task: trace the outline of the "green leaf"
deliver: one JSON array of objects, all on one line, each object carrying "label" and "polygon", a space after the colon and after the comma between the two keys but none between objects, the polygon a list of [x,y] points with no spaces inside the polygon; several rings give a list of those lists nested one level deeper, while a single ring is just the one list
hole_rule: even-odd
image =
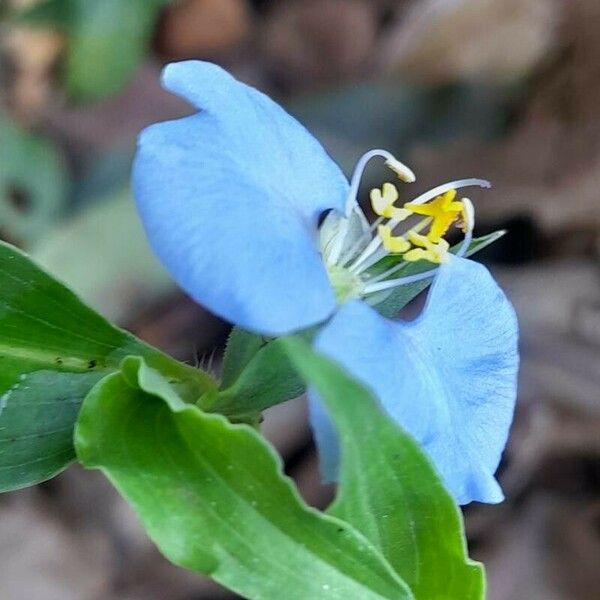
[{"label": "green leaf", "polygon": [[261,436],[249,426],[231,424],[223,416],[204,413],[195,405],[186,405],[164,379],[135,356],[124,362],[123,372],[110,375],[95,386],[85,400],[76,429],[75,440],[79,460],[87,467],[101,469],[134,508],[157,546],[171,561],[185,568],[207,574],[246,598],[268,600],[311,600],[316,598],[409,599],[412,595],[400,579],[366,540],[345,522],[307,507],[288,478],[282,474],[281,461]]},{"label": "green leaf", "polygon": [[0,491],[20,488],[49,478],[64,468],[74,457],[72,433],[80,403],[89,390],[101,377],[118,368],[123,356],[138,354],[178,384],[182,394],[191,402],[216,385],[206,374],[176,361],[113,326],[82,303],[75,295],[36,266],[21,252],[8,244],[0,243]]},{"label": "green leaf", "polygon": [[[383,316],[392,317],[397,315],[399,311],[431,284],[432,278],[391,289],[391,292],[381,292],[382,301],[374,302],[374,306]],[[469,257],[495,242],[507,232],[498,231],[473,239],[465,255]],[[405,268],[397,273],[396,277],[403,277],[413,275],[430,270],[435,266],[425,261],[418,261],[413,263],[407,263]],[[378,263],[372,273],[382,272],[393,266],[399,260],[393,256],[388,256]],[[456,251],[460,245],[456,245],[450,251]]]},{"label": "green leaf", "polygon": [[63,161],[57,150],[50,143],[27,132],[0,113],[0,231],[22,244],[29,245],[56,223],[62,214],[67,200],[67,175]]},{"label": "green leaf", "polygon": [[254,334],[236,326],[231,331],[228,338],[223,358],[223,364],[221,382],[221,387],[226,388],[233,384],[259,350],[268,343],[267,339],[260,335]]},{"label": "green leaf", "polygon": [[296,338],[283,339],[291,357],[308,384],[313,386],[335,422],[340,440],[342,457],[338,493],[328,512],[350,523],[358,529],[375,545],[411,588],[416,599],[429,600],[436,598],[463,600],[480,600],[484,598],[485,583],[482,565],[469,560],[467,556],[461,514],[435,472],[434,468],[415,442],[381,410],[371,393],[353,380],[337,365],[312,352],[306,343]]},{"label": "green leaf", "polygon": [[99,99],[117,91],[126,83],[146,52],[161,7],[169,2],[163,0],[49,0],[19,13],[14,21],[20,23],[34,25],[46,24],[64,29],[68,40],[68,49],[64,67],[64,78],[68,93],[76,101],[91,101]]},{"label": "green leaf", "polygon": [[[237,368],[235,373],[231,365],[225,372],[224,382],[229,382],[234,376],[238,376],[231,385],[221,390],[210,405],[203,407],[212,412],[217,412],[239,420],[255,415],[272,406],[299,396],[304,390],[304,384],[298,375],[281,343],[281,339],[265,342],[261,337],[236,331],[233,343],[237,346],[237,350],[232,349],[231,340],[228,345],[225,364],[230,365],[236,364]],[[246,345],[241,342],[242,337],[246,340]],[[241,369],[241,373],[236,373]]]}]

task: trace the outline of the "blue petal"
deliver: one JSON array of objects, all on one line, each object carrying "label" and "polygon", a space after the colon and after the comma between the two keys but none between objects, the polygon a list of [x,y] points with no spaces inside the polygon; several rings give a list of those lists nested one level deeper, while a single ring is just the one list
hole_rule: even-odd
[{"label": "blue petal", "polygon": [[278,335],[319,322],[331,314],[335,306],[334,295],[316,245],[316,230],[319,214],[328,209],[343,209],[348,183],[339,169],[313,137],[278,105],[260,92],[239,82],[218,66],[197,60],[167,65],[163,75],[164,86],[203,110],[199,113],[179,120],[156,124],[145,130],[140,137],[133,173],[134,192],[151,246],[176,280],[194,299],[222,317],[247,329],[269,335]]},{"label": "blue petal", "polygon": [[[514,410],[518,364],[518,328],[513,308],[484,266],[466,259],[453,258],[450,263],[441,266],[422,314],[412,322],[395,322],[384,318],[365,304],[355,301],[345,304],[317,338],[316,348],[339,363],[366,385],[371,388],[389,414],[420,442],[458,502],[464,504],[472,501],[499,502],[504,498],[494,475],[505,446]],[[326,456],[337,450],[335,439],[327,430],[327,417],[313,408],[313,426],[322,453]],[[325,476],[333,475],[330,459]]]}]

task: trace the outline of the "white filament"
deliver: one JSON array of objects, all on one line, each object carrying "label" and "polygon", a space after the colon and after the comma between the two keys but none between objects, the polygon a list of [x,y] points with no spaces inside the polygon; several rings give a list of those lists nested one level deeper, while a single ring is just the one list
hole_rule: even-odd
[{"label": "white filament", "polygon": [[491,184],[489,181],[475,178],[469,178],[446,183],[438,186],[430,190],[419,196],[410,202],[412,204],[423,204],[451,190],[456,190],[467,187],[476,186],[483,188],[490,188]]},{"label": "white filament", "polygon": [[403,285],[414,283],[434,276],[437,272],[437,268],[410,276],[380,282],[366,285],[364,289],[364,294],[370,294]]}]

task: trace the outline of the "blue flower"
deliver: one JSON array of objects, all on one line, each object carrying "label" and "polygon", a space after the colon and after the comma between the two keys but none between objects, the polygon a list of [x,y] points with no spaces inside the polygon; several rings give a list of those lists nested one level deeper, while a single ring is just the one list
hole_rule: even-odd
[{"label": "blue flower", "polygon": [[[474,219],[471,201],[457,197],[456,189],[469,186],[488,187],[488,182],[474,179],[456,181],[438,187],[399,207],[397,186],[389,182],[371,192],[371,206],[379,218],[370,226],[356,200],[361,175],[370,159],[381,157],[401,182],[414,182],[414,173],[385,150],[371,150],[361,158],[349,183],[317,141],[296,121],[265,95],[239,82],[214,64],[192,61],[168,65],[162,78],[166,88],[190,101],[200,112],[182,119],[152,125],[141,134],[134,166],[134,194],[152,247],[180,285],[198,302],[238,326],[272,337],[328,321],[316,338],[316,348],[340,363],[373,390],[385,409],[423,445],[458,501],[498,501],[502,495],[493,475],[506,441],[515,399],[517,360],[517,326],[511,306],[485,268],[463,257],[471,241]],[[413,323],[394,322],[381,317],[374,308],[398,287],[436,275],[424,313]],[[335,474],[338,448],[334,428],[315,397],[311,399],[312,421],[326,474]],[[444,234],[455,224],[466,233],[455,255],[451,254]],[[416,275],[402,275],[413,261],[428,261],[432,268]]]}]

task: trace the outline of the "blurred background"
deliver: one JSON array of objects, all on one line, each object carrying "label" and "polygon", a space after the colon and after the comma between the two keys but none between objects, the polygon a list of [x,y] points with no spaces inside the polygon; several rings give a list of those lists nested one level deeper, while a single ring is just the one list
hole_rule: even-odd
[{"label": "blurred background", "polygon": [[[474,195],[480,235],[504,227],[509,234],[479,256],[491,268],[517,307],[523,331],[520,395],[512,436],[499,475],[508,499],[499,506],[469,506],[465,512],[471,554],[487,564],[490,600],[597,600],[600,588],[600,95],[600,2],[594,0],[115,0],[0,0],[0,237],[23,248],[100,312],[179,358],[195,363],[225,340],[229,328],[180,293],[150,253],[134,211],[129,189],[129,173],[137,132],[151,122],[190,113],[190,107],[159,89],[160,65],[173,60],[200,58],[221,63],[238,77],[271,94],[312,130],[348,173],[361,153],[373,147],[387,148],[413,167],[419,177],[409,195],[448,180],[474,176],[492,180],[494,189]],[[150,544],[131,512],[99,473],[72,468],[57,478],[35,488],[0,496],[0,596],[7,600],[191,600],[233,598],[214,584],[169,565]],[[318,507],[326,504],[332,491],[318,486],[313,451],[302,398],[270,411],[264,425],[306,498]],[[383,171],[368,171],[373,186],[382,182]]]}]

